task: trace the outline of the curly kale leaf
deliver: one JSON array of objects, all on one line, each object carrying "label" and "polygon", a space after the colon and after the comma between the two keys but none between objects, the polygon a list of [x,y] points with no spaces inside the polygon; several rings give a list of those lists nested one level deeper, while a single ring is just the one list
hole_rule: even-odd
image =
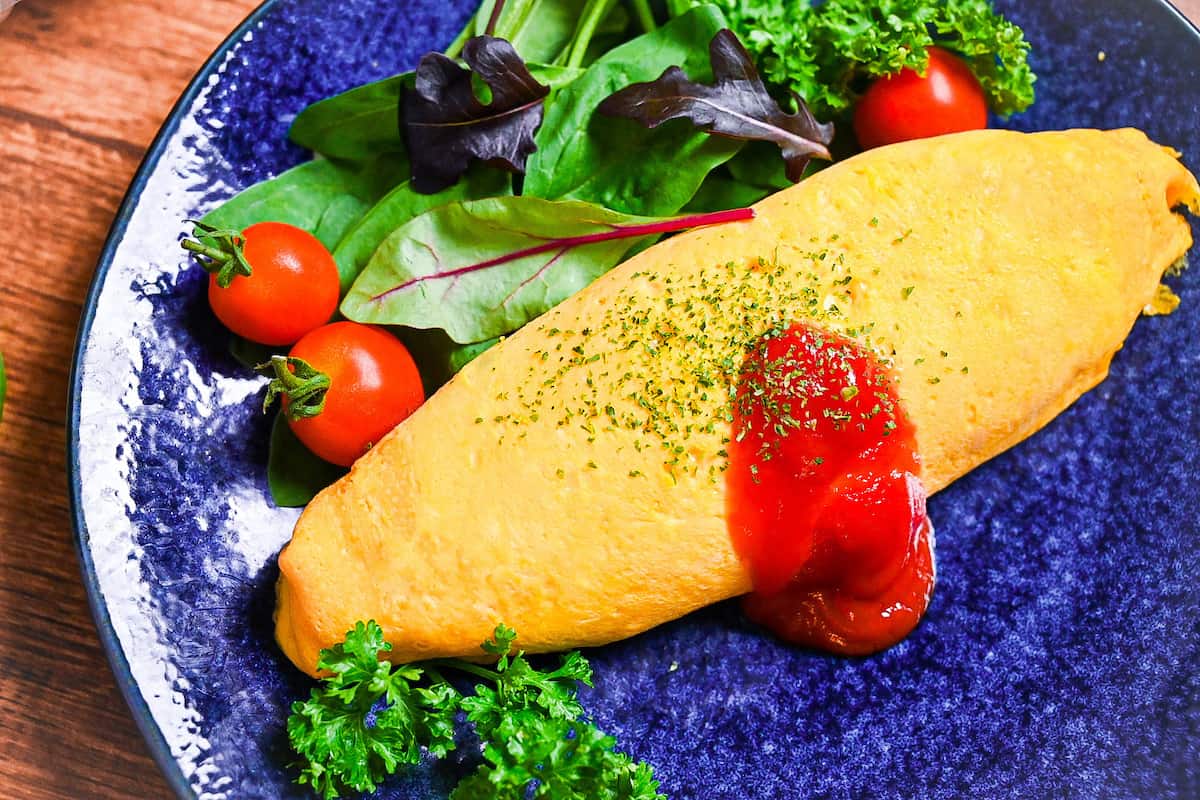
[{"label": "curly kale leaf", "polygon": [[493,685],[476,685],[474,694],[463,698],[461,706],[481,739],[488,740],[508,717],[525,712],[556,719],[575,720],[585,713],[577,698],[578,683],[591,686],[592,672],[589,664],[577,650],[563,656],[557,668],[550,671],[539,671],[532,666],[520,650],[513,654],[511,649],[516,633],[500,624],[496,630],[494,638],[481,646],[485,653],[499,656]]},{"label": "curly kale leaf", "polygon": [[963,56],[979,80],[994,111],[1005,116],[1025,109],[1033,102],[1035,77],[1027,62],[1030,47],[1020,28],[995,12],[989,0],[831,0],[815,7],[807,0],[685,0],[686,6],[713,2],[725,11],[732,28],[754,56],[768,83],[779,91],[794,92],[805,100],[817,118],[835,117],[849,110],[868,81],[907,68],[923,71],[927,63],[927,48],[935,44]]},{"label": "curly kale leaf", "polygon": [[[378,624],[358,622],[341,643],[320,653],[318,669],[328,675],[307,701],[294,703],[288,723],[289,739],[301,759],[297,782],[332,800],[345,791],[369,792],[400,767],[417,763],[425,751],[437,759],[454,749],[455,720],[461,710],[483,743],[483,764],[453,790],[452,800],[665,800],[649,766],[615,750],[615,740],[589,722],[576,696],[579,684],[591,685],[592,671],[586,659],[576,651],[562,657],[557,667],[543,672],[532,665],[521,651],[513,651],[516,632],[501,623],[481,649],[498,660],[494,669],[457,659],[394,666],[379,656],[392,650]],[[443,669],[454,669],[486,680],[465,698],[440,675]]]},{"label": "curly kale leaf", "polygon": [[544,716],[531,711],[507,714],[486,740],[483,764],[470,776],[462,781],[451,794],[451,800],[648,800],[665,800],[649,766],[613,749],[616,740],[588,722]]},{"label": "curly kale leaf", "polygon": [[360,622],[347,634],[344,642],[321,652],[317,669],[333,674],[305,700],[294,703],[287,725],[292,747],[301,758],[299,783],[309,785],[326,799],[336,798],[346,788],[361,792],[373,791],[379,783],[401,765],[418,763],[423,747],[437,757],[454,749],[454,720],[461,696],[445,682],[426,687],[417,685],[423,676],[423,669],[407,665],[396,667],[378,657],[391,649],[376,622],[365,623]]}]

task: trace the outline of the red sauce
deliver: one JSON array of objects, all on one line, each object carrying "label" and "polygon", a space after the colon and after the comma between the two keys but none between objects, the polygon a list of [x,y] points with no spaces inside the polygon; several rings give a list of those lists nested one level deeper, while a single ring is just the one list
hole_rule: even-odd
[{"label": "red sauce", "polygon": [[789,642],[845,654],[868,654],[901,641],[915,626],[929,603],[934,580],[931,526],[927,517],[914,430],[903,414],[889,371],[870,351],[849,338],[799,323],[778,335],[765,336],[747,356],[737,389],[728,472],[728,524],[734,548],[750,571],[755,591],[744,599],[747,615]]}]

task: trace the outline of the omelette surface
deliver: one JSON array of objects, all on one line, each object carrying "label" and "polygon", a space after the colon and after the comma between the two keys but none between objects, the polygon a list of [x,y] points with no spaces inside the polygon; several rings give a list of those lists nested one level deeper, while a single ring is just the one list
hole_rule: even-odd
[{"label": "omelette surface", "polygon": [[978,131],[875,149],[838,164],[757,204],[754,220],[692,231],[647,249],[477,358],[307,507],[280,559],[275,635],[296,666],[314,674],[319,650],[337,643],[357,620],[376,619],[393,645],[394,661],[475,654],[498,621],[513,626],[527,652],[551,651],[616,641],[753,588],[727,532],[724,472],[730,433],[729,394],[747,346],[768,330],[804,319],[854,337],[892,363],[906,412],[916,428],[924,483],[931,493],[1033,433],[1106,375],[1109,363],[1143,308],[1154,301],[1161,276],[1192,244],[1180,205],[1200,214],[1200,187],[1173,154],[1134,130],[1033,133]]}]

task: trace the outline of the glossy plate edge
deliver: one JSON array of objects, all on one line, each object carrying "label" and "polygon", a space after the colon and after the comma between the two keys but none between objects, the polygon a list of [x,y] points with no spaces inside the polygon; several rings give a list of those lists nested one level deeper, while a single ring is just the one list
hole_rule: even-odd
[{"label": "glossy plate edge", "polygon": [[174,794],[182,800],[193,800],[196,794],[182,771],[140,690],[114,628],[98,580],[90,548],[90,538],[82,507],[79,455],[79,433],[82,391],[82,369],[87,342],[90,335],[100,294],[113,258],[148,179],[157,166],[168,143],[180,126],[182,117],[223,62],[229,51],[246,37],[280,0],[263,0],[221,43],[207,59],[172,107],[142,160],[122,200],[102,249],[86,296],[74,346],[68,387],[67,438],[67,471],[69,508],[77,555],[93,621],[113,675],[153,758]]},{"label": "glossy plate edge", "polygon": [[[230,51],[278,4],[279,0],[263,0],[222,42],[207,59],[175,103],[144,156],[122,200],[102,249],[85,299],[74,345],[68,387],[67,438],[67,471],[69,508],[77,556],[92,618],[115,680],[150,751],[152,757],[175,795],[182,800],[193,800],[197,796],[183,773],[139,688],[114,628],[97,577],[89,545],[90,539],[83,513],[79,461],[79,432],[82,386],[82,363],[95,315],[98,299],[114,255],[149,177],[156,167],[170,139],[180,126],[182,116],[218,69]],[[1148,0],[1167,10],[1200,40],[1200,25],[1195,24],[1168,0]]]}]

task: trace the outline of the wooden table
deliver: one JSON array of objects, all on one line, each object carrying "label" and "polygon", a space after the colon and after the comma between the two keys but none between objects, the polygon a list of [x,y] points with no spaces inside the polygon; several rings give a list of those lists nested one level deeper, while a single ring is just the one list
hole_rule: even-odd
[{"label": "wooden table", "polygon": [[[73,550],[64,479],[67,382],[76,324],[101,246],[124,191],[165,114],[205,58],[258,0],[26,0],[0,26],[0,246],[3,280],[0,284],[0,347],[9,368],[9,398],[0,432],[0,797],[12,800],[59,798],[167,798],[171,795],[149,756],[113,680],[94,631]],[[1200,0],[1179,0],[1192,19],[1200,19]]]}]

